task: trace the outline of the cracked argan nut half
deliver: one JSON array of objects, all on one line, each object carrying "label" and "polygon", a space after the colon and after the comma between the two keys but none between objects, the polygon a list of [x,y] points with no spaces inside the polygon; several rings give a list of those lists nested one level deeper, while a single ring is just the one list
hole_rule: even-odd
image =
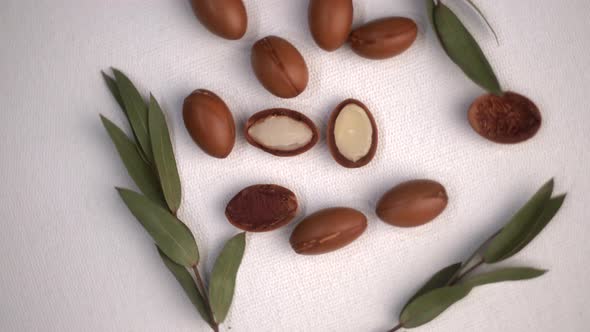
[{"label": "cracked argan nut half", "polygon": [[537,106],[528,98],[519,94],[512,92],[506,92],[501,96],[490,94],[484,95],[475,100],[471,106],[468,113],[468,117],[471,127],[481,136],[496,143],[511,144],[519,143],[529,139],[536,135],[542,124],[542,119],[541,114]]},{"label": "cracked argan nut half", "polygon": [[314,255],[327,253],[337,250],[346,246],[361,236],[367,227],[367,219],[363,213],[350,208],[338,207],[321,210],[307,217],[300,223],[295,228],[290,238],[290,244],[296,253],[306,255]]},{"label": "cracked argan nut half", "polygon": [[346,41],[350,33],[353,19],[353,5],[352,0],[310,0],[308,10],[308,22],[311,33],[314,40],[319,47],[327,51],[333,51],[341,47]]},{"label": "cracked argan nut half", "polygon": [[379,218],[389,224],[400,227],[413,227],[423,225],[436,218],[446,208],[448,201],[448,197],[445,189],[440,183],[430,180],[412,180],[398,185],[383,195],[377,205],[376,212]]},{"label": "cracked argan nut half", "polygon": [[228,107],[222,99],[212,92],[204,89],[199,89],[190,94],[184,101],[183,110],[183,119],[188,132],[195,142],[203,151],[212,156],[218,158],[224,158],[228,156],[234,147],[236,134],[233,116]]},{"label": "cracked argan nut half", "polygon": [[191,0],[192,7],[195,14],[199,21],[212,33],[226,39],[233,40],[241,39],[244,35],[247,29],[248,22],[246,10],[242,0]]},{"label": "cracked argan nut half", "polygon": [[309,76],[307,66],[303,57],[299,51],[290,43],[285,39],[275,36],[268,36],[257,41],[253,46],[251,52],[251,63],[254,73],[261,84],[270,92],[276,96],[283,98],[292,98],[297,96],[304,91],[307,85]]},{"label": "cracked argan nut half", "polygon": [[268,153],[278,156],[285,157],[298,155],[309,150],[318,142],[319,136],[318,130],[314,123],[307,117],[301,113],[287,109],[269,109],[255,114],[248,119],[245,128],[245,137],[250,144]]},{"label": "cracked argan nut half", "polygon": [[277,185],[269,184],[264,185],[254,185],[244,189],[231,199],[227,206],[225,211],[226,217],[234,226],[245,231],[252,232],[262,232],[271,231],[281,227],[287,224],[296,216],[298,208],[298,202],[295,194],[289,189]]},{"label": "cracked argan nut half", "polygon": [[385,59],[393,57],[402,53],[408,49],[416,40],[418,29],[416,23],[411,19],[403,17],[389,17],[376,20],[368,23],[352,31],[349,38],[349,41],[354,52],[363,57],[370,59]]},{"label": "cracked argan nut half", "polygon": [[364,104],[357,100],[349,99],[338,105],[332,113],[328,123],[327,142],[331,153],[334,159],[341,165],[348,168],[358,168],[366,165],[374,158],[378,143],[378,129],[372,114]]}]

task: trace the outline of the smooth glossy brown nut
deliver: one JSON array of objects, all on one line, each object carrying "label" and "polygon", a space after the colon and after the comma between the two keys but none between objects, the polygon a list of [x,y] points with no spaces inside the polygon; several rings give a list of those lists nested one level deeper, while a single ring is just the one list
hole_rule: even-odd
[{"label": "smooth glossy brown nut", "polygon": [[319,132],[313,121],[301,113],[287,109],[269,109],[257,113],[250,117],[245,126],[245,137],[250,144],[264,151],[277,156],[286,157],[298,155],[307,151],[313,147],[319,140]]},{"label": "smooth glossy brown nut", "polygon": [[289,223],[297,215],[298,203],[295,194],[290,190],[280,186],[271,184],[269,185],[256,185],[245,188],[232,198],[228,204],[225,213],[228,220],[236,227],[249,232],[264,232],[274,230]]},{"label": "smooth glossy brown nut", "polygon": [[373,21],[362,26],[352,31],[349,38],[351,46],[354,52],[363,57],[370,59],[384,59],[393,57],[402,53],[412,45],[416,39],[418,29],[416,23],[411,19],[403,17],[390,17]]},{"label": "smooth glossy brown nut", "polygon": [[348,99],[337,106],[332,113],[328,123],[327,140],[328,146],[333,157],[340,165],[349,168],[357,168],[367,165],[374,157],[377,149],[378,141],[378,130],[374,119],[371,113],[365,105],[359,101],[354,99]]},{"label": "smooth glossy brown nut", "polygon": [[425,224],[437,217],[445,208],[448,202],[448,198],[445,189],[440,183],[430,180],[413,180],[400,184],[389,191],[378,201],[376,212],[380,219],[389,224],[400,227],[413,227]]},{"label": "smooth glossy brown nut", "polygon": [[346,41],[350,33],[353,19],[353,7],[352,0],[310,0],[308,10],[308,22],[311,33],[318,46],[327,51],[334,51],[343,45]]},{"label": "smooth glossy brown nut", "polygon": [[476,99],[469,109],[468,116],[469,121],[472,127],[478,134],[487,139],[498,143],[511,144],[523,142],[535,136],[542,124],[542,117],[538,108],[531,100],[524,96],[511,92],[505,92],[501,97],[493,94],[487,94]]},{"label": "smooth glossy brown nut", "polygon": [[286,40],[276,36],[269,36],[259,40],[253,45],[251,53],[251,64],[254,72],[258,80],[268,91],[277,96],[283,98],[292,98],[297,96],[306,89],[308,81],[308,69],[304,59],[300,52],[290,43]]},{"label": "smooth glossy brown nut", "polygon": [[190,94],[184,101],[183,110],[183,118],[187,130],[193,139],[202,150],[213,157],[220,158],[224,158],[228,156],[232,150],[235,143],[235,125],[233,117],[229,109],[223,100],[211,91],[200,89]]},{"label": "smooth glossy brown nut", "polygon": [[367,227],[367,219],[364,214],[356,210],[349,208],[338,207],[319,211],[307,217],[299,224],[295,228],[290,238],[290,243],[292,247],[298,254],[309,255],[321,254],[331,252],[346,246],[358,238],[364,232]]},{"label": "smooth glossy brown nut", "polygon": [[202,24],[211,32],[223,38],[231,40],[236,40],[242,38],[246,32],[248,23],[246,10],[242,0],[191,0],[194,13]]}]

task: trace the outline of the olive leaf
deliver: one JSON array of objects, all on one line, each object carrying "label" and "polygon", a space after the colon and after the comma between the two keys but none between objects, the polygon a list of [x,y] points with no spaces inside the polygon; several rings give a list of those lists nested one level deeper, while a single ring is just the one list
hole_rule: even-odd
[{"label": "olive leaf", "polygon": [[126,110],[122,99],[116,82],[113,78],[109,76],[103,71],[101,71],[101,73],[106,84],[111,93],[119,105],[126,116],[127,116],[127,112]]},{"label": "olive leaf", "polygon": [[435,0],[426,0],[426,9],[428,18],[431,25],[435,28],[434,23],[434,9],[436,5],[434,1]]},{"label": "olive leaf", "polygon": [[216,261],[212,271],[209,288],[209,296],[210,304],[216,322],[220,323],[224,321],[230,308],[233,298],[236,281],[237,273],[243,257],[245,249],[245,233],[240,233],[227,242]]},{"label": "olive leaf", "polygon": [[185,292],[186,294],[197,310],[202,318],[213,328],[213,321],[208,312],[205,300],[204,299],[198,290],[192,277],[185,267],[174,262],[158,248],[158,252],[165,265],[174,276]]},{"label": "olive leaf", "polygon": [[155,241],[157,245],[170,259],[179,264],[185,266],[193,266],[197,264],[199,260],[199,254],[196,242],[190,230],[180,221],[173,216],[170,212],[156,204],[146,197],[133,191],[121,188],[117,188],[119,194],[131,212],[142,225]]},{"label": "olive leaf", "polygon": [[426,324],[437,317],[455,303],[459,301],[469,294],[471,288],[460,285],[455,286],[449,286],[438,288],[418,297],[408,304],[402,311],[399,318],[402,326],[406,328],[414,328]]},{"label": "olive leaf", "polygon": [[451,279],[462,267],[462,263],[457,263],[446,267],[437,272],[410,298],[404,306],[404,309],[415,299],[420,296],[425,294],[435,289],[440,288],[446,286]]},{"label": "olive leaf", "polygon": [[445,51],[452,61],[459,66],[468,77],[477,84],[486,90],[497,95],[502,95],[502,89],[494,72],[491,66],[477,42],[471,34],[451,9],[439,1],[434,8],[434,24],[437,35]]},{"label": "olive leaf", "polygon": [[498,45],[499,45],[499,40],[497,34],[488,20],[483,13],[475,3],[471,0],[465,0],[478,14],[483,20],[492,33]]},{"label": "olive leaf", "polygon": [[517,267],[513,268],[506,268],[486,273],[471,277],[462,282],[461,285],[472,288],[488,284],[509,281],[513,281],[531,279],[539,277],[546,273],[548,271],[531,268],[523,267]]},{"label": "olive leaf", "polygon": [[124,73],[116,69],[113,69],[117,86],[133,131],[141,149],[150,163],[153,162],[153,156],[150,141],[148,121],[148,109],[138,90]]},{"label": "olive leaf", "polygon": [[149,129],[155,164],[157,169],[164,196],[170,210],[175,214],[181,203],[181,185],[169,132],[164,115],[158,103],[154,97],[150,94],[149,113]]},{"label": "olive leaf", "polygon": [[165,204],[157,177],[152,169],[142,158],[135,143],[117,126],[107,118],[101,115],[101,120],[116,148],[129,174],[143,194],[158,204],[165,206]]},{"label": "olive leaf", "polygon": [[535,238],[555,215],[563,203],[565,195],[551,199],[554,185],[553,178],[539,189],[527,203],[513,216],[509,222],[491,242],[484,252],[483,256],[486,263],[495,263],[506,259],[517,253]]}]

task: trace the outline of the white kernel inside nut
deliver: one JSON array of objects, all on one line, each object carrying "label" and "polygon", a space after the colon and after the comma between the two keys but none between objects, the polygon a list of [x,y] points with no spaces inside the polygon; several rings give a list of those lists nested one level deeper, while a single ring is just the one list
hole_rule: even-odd
[{"label": "white kernel inside nut", "polygon": [[248,129],[248,134],[257,142],[267,148],[279,151],[292,151],[300,148],[310,143],[313,137],[313,131],[304,122],[293,119],[287,116],[270,116],[258,121]]},{"label": "white kernel inside nut", "polygon": [[336,146],[341,155],[352,162],[356,162],[364,157],[369,153],[372,143],[373,128],[369,117],[362,107],[356,104],[348,104],[341,110],[336,119],[334,127],[334,137]]}]

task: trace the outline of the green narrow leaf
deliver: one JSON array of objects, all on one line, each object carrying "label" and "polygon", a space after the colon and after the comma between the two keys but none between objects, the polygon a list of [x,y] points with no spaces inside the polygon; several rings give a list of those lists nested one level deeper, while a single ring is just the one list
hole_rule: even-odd
[{"label": "green narrow leaf", "polygon": [[435,28],[434,23],[434,10],[436,5],[434,1],[435,0],[426,0],[426,9],[428,18],[431,25]]},{"label": "green narrow leaf", "polygon": [[121,129],[108,119],[101,115],[101,120],[116,148],[129,174],[141,191],[148,197],[155,202],[164,206],[165,204],[161,191],[159,183],[156,175],[149,165],[142,159],[136,145]]},{"label": "green narrow leaf", "polygon": [[144,101],[139,92],[127,76],[117,69],[113,69],[117,86],[132,128],[139,145],[150,163],[153,161],[153,156],[150,141],[148,121],[148,109]]},{"label": "green narrow leaf", "polygon": [[499,45],[499,40],[497,35],[495,31],[490,23],[483,13],[475,3],[471,0],[465,0],[478,14],[483,20],[492,33],[498,45]]},{"label": "green narrow leaf", "polygon": [[425,283],[417,292],[417,293],[410,298],[404,306],[404,309],[415,299],[420,296],[425,294],[435,289],[440,288],[446,286],[450,279],[454,276],[456,272],[460,270],[462,266],[462,263],[457,263],[446,267],[442,269],[433,275],[430,280]]},{"label": "green narrow leaf", "polygon": [[213,268],[210,280],[209,291],[210,303],[216,322],[222,323],[225,319],[232,303],[238,270],[244,254],[245,248],[245,233],[240,233],[227,242],[217,260]]},{"label": "green narrow leaf", "polygon": [[462,299],[469,294],[471,288],[459,285],[457,286],[445,287],[436,289],[418,297],[409,304],[402,312],[399,319],[404,328],[414,328],[425,324],[436,318],[452,305]]},{"label": "green narrow leaf", "polygon": [[467,279],[461,283],[464,286],[471,288],[488,284],[509,281],[513,281],[531,279],[539,277],[547,272],[544,270],[540,270],[532,268],[522,267],[517,267],[515,268],[506,268],[498,270],[491,272],[481,274]]},{"label": "green narrow leaf", "polygon": [[486,249],[483,256],[486,263],[495,263],[500,261],[520,246],[523,241],[533,229],[539,217],[542,213],[550,199],[553,191],[554,183],[553,178],[537,191],[529,201],[513,216],[509,222],[501,231],[490,243]]},{"label": "green narrow leaf", "polygon": [[212,320],[206,307],[206,303],[202,296],[198,290],[194,281],[190,274],[185,267],[176,263],[169,258],[158,248],[158,252],[165,265],[174,276],[185,292],[186,294],[197,310],[202,318],[212,327]]},{"label": "green narrow leaf", "polygon": [[164,115],[158,103],[152,95],[150,95],[149,112],[149,130],[156,168],[158,172],[165,199],[171,211],[175,214],[181,203],[181,185],[169,132]]},{"label": "green narrow leaf", "polygon": [[434,17],[435,29],[442,45],[447,54],[453,62],[459,66],[468,77],[481,87],[490,92],[499,95],[503,93],[495,73],[480,47],[471,34],[450,8],[439,2],[434,11]]},{"label": "green narrow leaf", "polygon": [[106,84],[111,93],[121,108],[123,112],[127,115],[124,104],[119,91],[117,85],[116,81],[111,77],[107,75],[104,71],[100,71]]},{"label": "green narrow leaf", "polygon": [[127,189],[117,188],[121,197],[128,207],[131,212],[144,227],[154,240],[159,248],[172,260],[177,263],[184,266],[193,266],[197,264],[199,260],[199,255],[197,245],[193,236],[189,229],[165,209],[157,205],[146,197],[142,195]]}]

